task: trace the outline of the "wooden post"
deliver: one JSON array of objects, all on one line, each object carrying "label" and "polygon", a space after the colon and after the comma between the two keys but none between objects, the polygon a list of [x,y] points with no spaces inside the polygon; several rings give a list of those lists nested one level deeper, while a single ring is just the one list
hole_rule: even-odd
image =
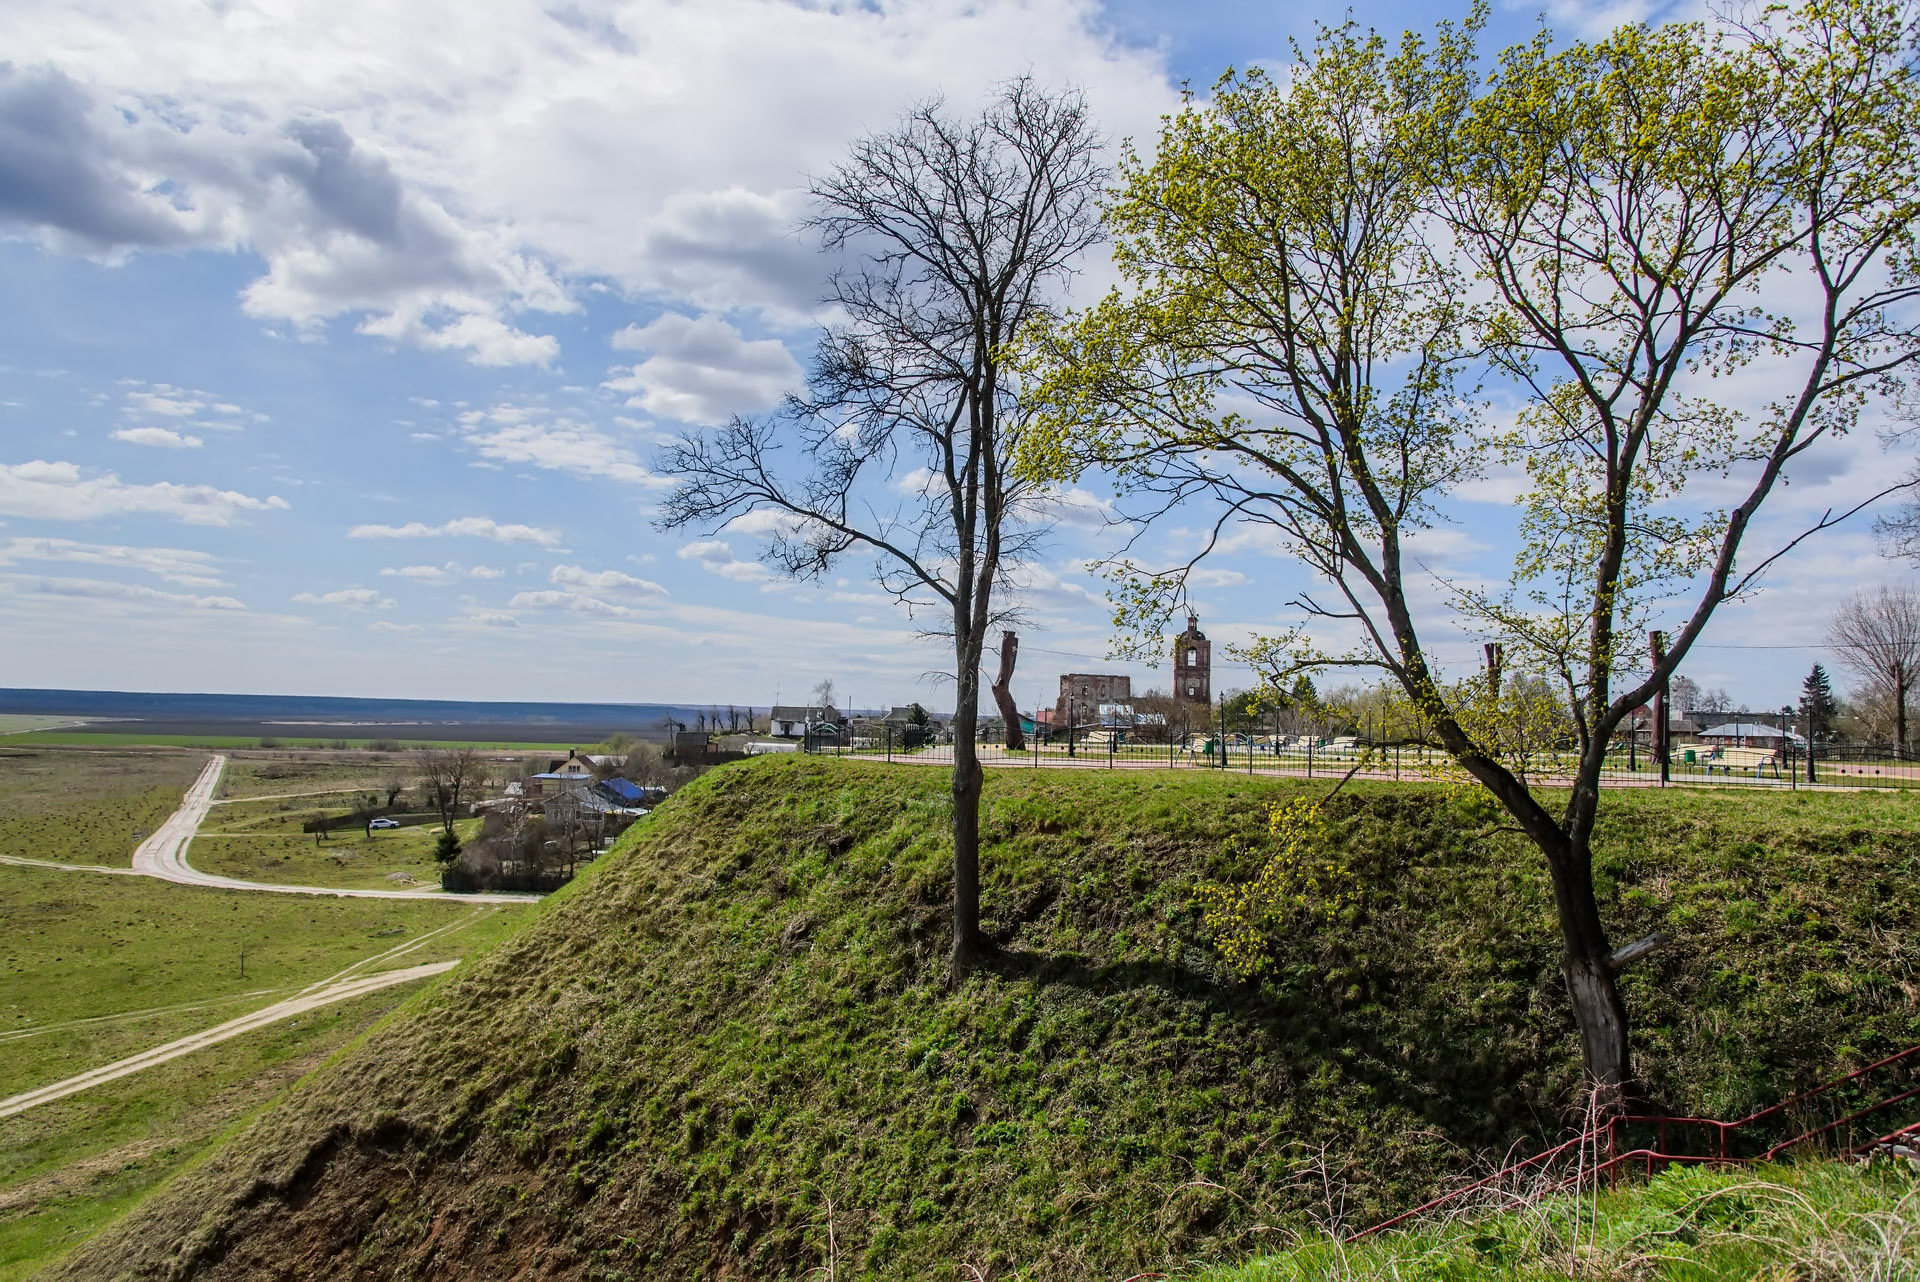
[{"label": "wooden post", "polygon": [[[1654,700],[1655,723],[1653,737],[1653,748],[1658,767],[1661,785],[1665,786],[1670,781],[1670,755],[1668,698],[1669,682],[1663,678],[1656,689]],[[1664,640],[1662,632],[1656,631],[1650,633],[1651,658],[1656,669],[1665,661]]]}]

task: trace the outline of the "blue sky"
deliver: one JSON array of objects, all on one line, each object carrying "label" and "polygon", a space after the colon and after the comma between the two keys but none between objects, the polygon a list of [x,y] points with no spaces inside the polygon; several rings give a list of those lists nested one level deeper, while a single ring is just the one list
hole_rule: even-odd
[{"label": "blue sky", "polygon": [[[650,524],[662,484],[649,467],[662,442],[690,428],[765,409],[799,378],[811,344],[824,263],[794,231],[804,180],[914,100],[940,90],[964,108],[1013,73],[1083,86],[1108,135],[1148,138],[1185,81],[1204,89],[1225,66],[1270,61],[1345,5],[991,0],[802,5],[759,0],[495,3],[476,8],[447,0],[11,1],[0,22],[0,315],[0,627],[10,685],[470,698],[754,702],[798,697],[824,676],[860,705],[939,698],[940,651],[876,591],[863,560],[821,585],[789,585],[760,567],[752,531],[669,537]],[[1687,671],[1759,708],[1793,698],[1835,599],[1862,582],[1897,578],[1859,521],[1794,558],[1756,601],[1727,612]],[[1047,703],[1058,671],[1149,668],[1105,662],[1108,610],[1084,562],[1117,545],[1099,495],[1082,495],[1030,579],[1019,700]],[[1285,625],[1297,574],[1250,547],[1217,562],[1197,596],[1208,632],[1227,641]],[[1495,478],[1464,497],[1426,551],[1439,571],[1498,577],[1510,555],[1511,493]],[[1797,478],[1781,519],[1842,505],[1890,465],[1861,435]],[[1561,32],[1664,14],[1655,5],[1558,5],[1543,16]],[[1531,6],[1496,9],[1488,44],[1523,40],[1544,14]],[[1426,6],[1375,5],[1352,16],[1387,30],[1440,16]],[[1172,526],[1150,544],[1169,555],[1191,534]],[[1465,665],[1474,647],[1454,635],[1441,656]]]}]

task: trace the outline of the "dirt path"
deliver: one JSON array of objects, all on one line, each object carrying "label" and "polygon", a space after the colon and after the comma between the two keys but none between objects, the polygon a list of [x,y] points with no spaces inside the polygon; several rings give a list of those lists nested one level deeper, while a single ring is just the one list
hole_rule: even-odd
[{"label": "dirt path", "polygon": [[14,856],[0,855],[0,864],[24,867],[51,869],[75,872],[136,876],[146,875],[137,869],[94,865],[72,864]]},{"label": "dirt path", "polygon": [[131,1074],[303,1012],[421,978],[443,973],[459,964],[454,960],[358,976],[326,984],[217,1026],[50,1085],[0,1100],[0,1119],[95,1086]]},{"label": "dirt path", "polygon": [[360,898],[421,899],[461,903],[527,903],[540,898],[530,894],[484,893],[453,895],[437,890],[383,890],[272,884],[212,875],[195,870],[187,861],[187,850],[209,810],[227,757],[216,753],[187,792],[179,808],[133,852],[132,872],[182,884],[224,889]]}]

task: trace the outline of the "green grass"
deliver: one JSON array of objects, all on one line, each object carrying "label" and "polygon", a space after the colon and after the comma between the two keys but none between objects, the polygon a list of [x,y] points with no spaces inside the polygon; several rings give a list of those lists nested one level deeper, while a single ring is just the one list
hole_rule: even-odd
[{"label": "green grass", "polygon": [[[377,969],[476,955],[513,928],[524,910],[419,901],[347,900],[201,889],[139,878],[0,867],[0,1097],[38,1087],[211,1026],[290,995],[291,991],[448,923],[460,927]],[[406,998],[413,986],[402,986],[273,1026],[0,1121],[0,1282],[22,1275],[78,1242],[204,1149],[220,1127],[267,1102],[333,1047]]]},{"label": "green grass", "polygon": [[[357,900],[210,890],[139,878],[0,865],[0,1097],[32,1089],[222,1022],[439,927],[459,928],[383,967],[474,955],[511,928],[523,910],[427,901]],[[0,1282],[41,1267],[129,1206],[211,1143],[221,1128],[260,1107],[333,1048],[405,999],[408,988],[397,988],[328,1008],[0,1121]],[[127,866],[137,829],[151,829],[169,814],[205,760],[199,753],[0,753],[0,852],[75,863]],[[216,807],[212,817],[245,819],[252,808],[267,825],[299,822],[271,801]],[[417,868],[423,829],[409,829],[401,842],[377,847],[396,866]],[[328,881],[363,880],[387,887],[381,868]]]},{"label": "green grass", "polygon": [[1352,1245],[1325,1233],[1296,1233],[1297,1245],[1243,1264],[1202,1270],[1193,1282],[1653,1282],[1724,1282],[1895,1279],[1920,1277],[1920,1167],[1882,1160],[1869,1165],[1812,1162],[1752,1168],[1675,1168],[1651,1180],[1600,1194],[1563,1195],[1514,1209],[1464,1211]]},{"label": "green grass", "polygon": [[[1202,881],[1250,876],[1267,803],[1328,785],[1199,772],[988,772],[983,901],[996,956],[956,992],[944,985],[949,858],[945,772],[785,756],[725,766],[685,789],[493,952],[323,1071],[271,1115],[75,1257],[62,1277],[157,1266],[225,1241],[217,1278],[305,1269],[628,1278],[796,1276],[831,1262],[838,1276],[1091,1279],[1245,1258],[1274,1243],[1273,1225],[1307,1226],[1319,1198],[1304,1174],[1322,1162],[1350,1174],[1349,1217],[1364,1223],[1418,1201],[1457,1169],[1560,1134],[1579,1079],[1548,888],[1538,861],[1478,800],[1431,787],[1356,784],[1332,803],[1328,837],[1360,880],[1359,903],[1334,926],[1281,930],[1275,970],[1257,987],[1232,983],[1206,945],[1194,898]],[[1728,1117],[1920,1038],[1920,936],[1908,922],[1920,881],[1920,815],[1897,795],[1609,793],[1596,865],[1609,926],[1621,940],[1664,928],[1677,938],[1625,976],[1642,1074],[1663,1102],[1693,1114]],[[328,1256],[320,1241],[356,1241],[350,1255]]]},{"label": "green grass", "polygon": [[[365,794],[365,789],[292,796],[265,795],[219,803],[211,809],[189,849],[188,858],[195,868],[225,876],[284,884],[391,889],[397,884],[387,879],[396,874],[428,887],[437,884],[440,870],[433,857],[440,831],[439,822],[409,822],[399,829],[372,830],[350,825],[335,829],[324,839],[303,829],[309,822],[350,812]],[[464,842],[479,834],[480,819],[456,820],[455,830]],[[260,779],[242,780],[242,786],[260,787]]]},{"label": "green grass", "polygon": [[61,1255],[134,1204],[164,1178],[203,1152],[222,1132],[273,1100],[335,1049],[420,989],[417,984],[395,987],[312,1012],[0,1121],[0,1282],[25,1278]]},{"label": "green grass", "polygon": [[59,727],[71,727],[86,719],[71,717],[0,713],[0,734],[6,736]]},{"label": "green grass", "polygon": [[[151,880],[0,866],[0,1097],[17,1093],[218,1023],[278,998],[266,995],[313,982],[403,941],[469,917],[476,923],[394,963],[406,966],[461,955],[519,910],[509,906],[495,914],[473,904],[412,900],[345,899],[206,889]],[[93,1025],[18,1036],[39,1029],[136,1012],[156,1012]],[[223,1002],[215,1008],[164,1013],[174,1007]],[[232,1000],[249,993],[264,994],[251,1000]]]},{"label": "green grass", "polygon": [[[351,888],[394,889],[396,884],[388,878],[398,873],[427,888],[438,884],[439,870],[433,855],[441,830],[438,822],[387,830],[342,829],[323,841],[299,828],[314,813],[336,813],[298,810],[219,824],[224,812],[240,807],[217,807],[190,846],[187,857],[196,870],[261,882]],[[464,842],[479,834],[481,820],[468,819],[455,822],[455,830]]]},{"label": "green grass", "polygon": [[410,792],[418,787],[417,768],[404,758],[388,761],[362,759],[344,762],[276,755],[231,757],[223,771],[216,799],[229,800],[333,790],[349,793],[376,791],[385,799],[384,781],[396,775],[406,779]]},{"label": "green grass", "polygon": [[88,754],[0,751],[0,854],[54,861],[126,867],[139,840],[166,819],[207,760],[198,753],[112,753]]},{"label": "green grass", "polygon": [[[336,737],[233,735],[188,735],[68,730],[46,730],[8,736],[7,743],[70,746],[164,746],[218,749],[282,748],[295,749],[327,749],[340,742],[350,749],[363,749],[392,740]],[[420,740],[409,739],[399,742],[403,750],[427,747],[470,747],[493,750],[554,752],[563,753],[579,745],[536,742],[444,739]]]}]

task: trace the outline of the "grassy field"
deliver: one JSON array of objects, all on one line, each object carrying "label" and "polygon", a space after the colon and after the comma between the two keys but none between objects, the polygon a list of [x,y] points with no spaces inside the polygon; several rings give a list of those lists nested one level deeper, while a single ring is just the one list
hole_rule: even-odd
[{"label": "grassy field", "polygon": [[[65,730],[40,730],[8,737],[9,744],[32,744],[85,747],[163,746],[211,749],[328,749],[338,745],[355,750],[367,749],[386,740],[324,737],[217,735],[186,735]],[[472,747],[491,750],[562,753],[581,745],[513,741],[423,740],[400,740],[401,750],[429,747]]]},{"label": "grassy field", "polygon": [[[440,927],[455,927],[419,949],[374,969],[474,955],[511,927],[524,910],[428,901],[356,900],[211,890],[148,879],[0,865],[0,1098],[50,1083],[225,1021]],[[326,1054],[406,998],[415,984],[380,992],[255,1032],[0,1122],[0,1282],[11,1282],[69,1248],[198,1153],[225,1127],[270,1101]],[[0,852],[81,864],[128,865],[136,827],[150,829],[169,813],[206,758],[201,753],[49,753],[0,753]],[[275,802],[251,801],[213,809],[216,817],[297,825]],[[400,851],[432,840],[424,829],[406,829],[380,853],[409,868],[420,861]],[[291,859],[273,872],[318,875]],[[241,785],[284,782],[243,775]]]},{"label": "grassy field", "polygon": [[[522,909],[417,901],[352,900],[210,890],[138,879],[0,866],[0,1098],[49,1083],[225,1021],[443,925],[457,928],[387,965],[402,966],[476,954],[513,926]],[[319,1057],[405,998],[415,985],[395,988],[264,1029],[141,1073],[0,1121],[0,1280],[67,1248],[200,1151],[222,1126],[276,1095]]]},{"label": "grassy field", "polygon": [[[223,1021],[436,927],[471,918],[472,928],[451,933],[395,964],[409,965],[463,955],[469,935],[516,912],[454,902],[334,898],[213,890],[133,877],[112,877],[0,865],[0,1096],[12,1095]],[[74,1021],[118,1017],[75,1027]]]},{"label": "grassy field", "polygon": [[[1235,983],[1207,942],[1197,892],[1259,869],[1267,805],[1328,786],[1193,772],[989,771],[982,829],[986,965],[956,990],[944,981],[950,866],[945,772],[791,757],[726,765],[685,788],[478,965],[463,969],[307,1083],[231,1145],[83,1249],[57,1276],[86,1278],[179,1264],[178,1243],[227,1243],[203,1276],[539,1274],[554,1279],[837,1276],[1087,1282],[1246,1260],[1313,1222],[1316,1164],[1349,1173],[1348,1217],[1362,1224],[1417,1202],[1457,1170],[1561,1135],[1580,1080],[1548,885],[1538,858],[1474,795],[1431,787],[1354,784],[1330,805],[1325,850],[1352,870],[1353,900],[1332,920],[1276,923],[1274,967],[1256,984]],[[1663,929],[1675,941],[1624,973],[1638,1066],[1654,1098],[1687,1114],[1731,1117],[1920,1039],[1920,813],[1895,795],[1608,793],[1595,866],[1608,927],[1622,940]]]},{"label": "grassy field", "polygon": [[1753,1282],[1757,1280],[1858,1282],[1920,1278],[1920,1167],[1883,1160],[1868,1166],[1819,1162],[1718,1170],[1676,1168],[1648,1182],[1598,1194],[1563,1195],[1517,1209],[1469,1211],[1351,1246],[1322,1233],[1295,1233],[1296,1246],[1237,1266],[1201,1270],[1193,1282],[1561,1282]]},{"label": "grassy field", "polygon": [[85,718],[0,713],[0,735],[7,736],[56,728],[73,727],[84,722]]},{"label": "grassy field", "polygon": [[[319,1009],[298,1019],[274,1025],[0,1121],[0,1282],[27,1278],[136,1203],[159,1182],[201,1153],[223,1132],[272,1101],[335,1050],[418,990],[418,984],[398,987]],[[208,1024],[241,1007],[203,1014]]]},{"label": "grassy field", "polygon": [[410,790],[418,786],[418,771],[411,761],[397,753],[386,759],[329,760],[275,753],[265,755],[257,752],[230,757],[215,795],[217,800],[241,800],[257,797],[315,793],[328,790],[351,792],[379,791],[384,800],[384,785],[391,777],[404,780]]},{"label": "grassy field", "polygon": [[0,854],[63,862],[129,867],[134,847],[172,812],[205,763],[206,754],[172,751],[144,753],[122,752],[90,754],[12,750],[0,748]]},{"label": "grassy field", "polygon": [[[440,872],[432,856],[441,830],[437,822],[386,830],[342,829],[320,842],[313,833],[301,832],[301,825],[315,816],[340,813],[351,802],[352,793],[279,801],[245,802],[215,807],[190,846],[187,857],[195,868],[219,875],[284,884],[390,889],[399,884],[437,885]],[[455,830],[464,842],[479,833],[479,819],[456,820]]]}]

